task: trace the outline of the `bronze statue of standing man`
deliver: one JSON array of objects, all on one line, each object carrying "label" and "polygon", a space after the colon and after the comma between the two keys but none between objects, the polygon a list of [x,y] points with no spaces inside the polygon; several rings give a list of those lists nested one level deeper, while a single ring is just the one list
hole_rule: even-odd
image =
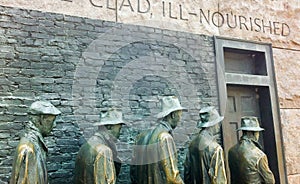
[{"label": "bronze statue of standing man", "polygon": [[177,165],[177,153],[174,141],[172,135],[172,130],[176,128],[177,125],[180,121],[182,115],[182,111],[186,109],[181,106],[179,101],[177,97],[171,96],[161,98],[162,112],[156,116],[161,120],[159,123],[154,129],[146,131],[142,133],[137,136],[136,143],[133,155],[132,164],[130,168],[131,176],[131,180],[133,184],[183,184],[183,180],[181,179]]},{"label": "bronze statue of standing man", "polygon": [[17,147],[13,163],[12,176],[9,184],[48,184],[48,181],[46,165],[46,154],[48,150],[43,138],[44,136],[48,136],[54,126],[54,122],[56,118],[61,112],[56,108],[49,102],[45,101],[35,101],[30,107],[28,113],[30,121],[26,125],[26,132],[24,137],[22,137]]},{"label": "bronze statue of standing man", "polygon": [[222,121],[223,117],[219,116],[217,110],[213,107],[204,107],[199,111],[200,121],[198,124],[198,128],[202,128],[199,133],[192,141],[189,146],[184,166],[184,182],[187,184],[226,184],[227,182],[225,167],[223,149],[218,143],[216,139],[216,135],[218,132],[218,123]]},{"label": "bronze statue of standing man", "polygon": [[268,184],[274,184],[275,180],[273,174],[270,169],[268,165],[268,160],[266,154],[262,150],[261,146],[258,142],[259,138],[259,132],[265,130],[260,127],[257,117],[249,116],[245,116],[247,117],[242,117],[241,122],[241,127],[237,130],[242,130],[243,134],[238,143],[229,150],[228,155],[228,161],[230,169],[230,176],[231,184],[259,184],[263,183]]},{"label": "bronze statue of standing man", "polygon": [[114,109],[110,109],[107,111],[102,113],[100,122],[93,125],[98,126],[98,131],[84,144],[83,144],[78,153],[75,164],[75,184],[115,184],[118,175],[121,167],[121,162],[118,158],[115,143],[119,137],[122,125],[126,123],[122,120],[122,114],[120,110]]}]

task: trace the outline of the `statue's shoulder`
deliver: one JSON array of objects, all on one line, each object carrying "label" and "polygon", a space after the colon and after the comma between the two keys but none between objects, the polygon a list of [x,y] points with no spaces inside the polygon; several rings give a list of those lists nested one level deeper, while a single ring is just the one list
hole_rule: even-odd
[{"label": "statue's shoulder", "polygon": [[243,141],[240,147],[238,148],[240,152],[242,152],[247,155],[253,155],[254,157],[259,159],[260,158],[266,155],[265,154],[265,153],[252,142],[253,141],[248,140],[247,141]]},{"label": "statue's shoulder", "polygon": [[141,139],[147,136],[148,133],[149,135],[151,130],[143,130],[143,131],[139,133],[136,137],[137,139]]},{"label": "statue's shoulder", "polygon": [[239,147],[239,143],[236,144],[229,148],[228,152],[231,153],[236,153]]},{"label": "statue's shoulder", "polygon": [[33,154],[35,151],[34,147],[34,143],[29,139],[26,137],[22,137],[17,147],[17,150],[16,150],[20,156],[23,155]]},{"label": "statue's shoulder", "polygon": [[253,144],[252,148],[250,149],[249,150],[253,153],[251,154],[258,156],[256,157],[261,158],[267,155],[259,148]]},{"label": "statue's shoulder", "polygon": [[159,140],[165,141],[166,140],[173,140],[173,138],[170,133],[166,132],[168,131],[163,131],[161,132],[160,132],[158,136]]},{"label": "statue's shoulder", "polygon": [[145,130],[140,133],[136,136],[135,144],[140,145],[144,145],[148,144],[150,140],[153,135],[153,130],[155,129],[147,129],[149,130]]},{"label": "statue's shoulder", "polygon": [[112,150],[107,146],[103,144],[100,144],[95,147],[93,148],[95,149],[97,153],[97,157],[106,156],[104,157],[108,158],[112,157]]}]

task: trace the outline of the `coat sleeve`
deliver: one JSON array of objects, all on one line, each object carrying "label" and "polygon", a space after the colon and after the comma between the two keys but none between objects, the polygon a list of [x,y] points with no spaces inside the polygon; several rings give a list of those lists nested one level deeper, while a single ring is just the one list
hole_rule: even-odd
[{"label": "coat sleeve", "polygon": [[138,172],[137,169],[137,158],[136,151],[135,149],[133,150],[132,161],[130,167],[130,176],[131,182],[132,184],[136,184],[138,183],[137,178],[138,177],[137,172]]},{"label": "coat sleeve", "polygon": [[264,183],[269,184],[274,184],[275,182],[274,176],[268,165],[268,163],[267,156],[265,155],[259,160],[258,165],[258,170],[261,176],[264,181]]},{"label": "coat sleeve", "polygon": [[94,167],[94,176],[95,184],[115,184],[116,182],[116,174],[114,164],[113,155],[111,150],[107,147],[102,146],[104,147],[98,150],[99,151],[95,160]]},{"label": "coat sleeve", "polygon": [[162,168],[165,174],[167,181],[168,184],[182,184],[184,183],[180,176],[179,171],[177,165],[177,159],[176,148],[172,137],[170,134],[163,132],[165,133],[161,133],[159,137],[160,149],[162,157],[161,164],[162,162]]},{"label": "coat sleeve", "polygon": [[30,184],[39,183],[39,175],[38,173],[43,171],[38,171],[38,166],[36,156],[34,152],[33,147],[29,144],[22,144],[17,147],[16,154],[14,160],[11,179],[9,184],[23,183]]},{"label": "coat sleeve", "polygon": [[209,174],[211,178],[211,183],[214,184],[226,184],[227,182],[225,167],[224,159],[223,150],[220,146],[218,146],[215,151],[211,159],[211,161],[209,170]]},{"label": "coat sleeve", "polygon": [[184,182],[187,183],[192,183],[191,172],[191,164],[190,155],[189,151],[186,155],[186,157],[184,165]]},{"label": "coat sleeve", "polygon": [[229,149],[228,154],[228,162],[230,173],[230,180],[231,184],[238,184],[239,182],[239,177],[240,179],[238,172],[239,174],[238,163],[240,161],[237,161],[235,147],[233,147]]}]

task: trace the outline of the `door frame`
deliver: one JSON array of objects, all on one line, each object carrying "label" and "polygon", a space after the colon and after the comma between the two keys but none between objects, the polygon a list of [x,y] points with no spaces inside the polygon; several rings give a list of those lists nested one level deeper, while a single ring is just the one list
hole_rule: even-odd
[{"label": "door frame", "polygon": [[[267,90],[264,90],[264,94],[268,93],[269,95],[270,111],[272,115],[271,119],[273,123],[272,127],[274,132],[272,132],[275,140],[274,145],[276,145],[277,171],[274,175],[275,175],[276,183],[287,184],[287,180],[286,167],[283,146],[281,127],[279,106],[277,92],[276,79],[275,81],[274,63],[272,53],[272,45],[264,43],[252,42],[215,36],[214,38],[216,58],[216,65],[218,93],[219,99],[219,104],[220,114],[224,116],[226,108],[227,90],[227,85],[231,84],[236,85],[257,86]],[[266,65],[267,75],[255,75],[232,73],[228,73],[225,71],[224,50],[225,48],[232,49],[237,49],[251,52],[252,51],[257,52],[264,53]],[[268,157],[268,153],[266,153]]]},{"label": "door frame", "polygon": [[[234,97],[233,104],[233,109],[235,113],[238,116],[232,117],[227,117],[226,111],[227,113],[229,109],[226,109],[222,125],[223,139],[223,144],[226,157],[227,156],[227,152],[229,148],[236,144],[239,140],[242,134],[242,132],[236,130],[241,127],[240,126],[241,117],[246,116],[254,116],[258,117],[259,121],[261,118],[259,100],[257,97],[258,94],[257,87],[248,86],[234,85],[227,85],[227,92],[228,96],[232,96]],[[243,109],[241,103],[242,99],[241,97],[246,95],[256,95],[252,97],[256,98],[256,100],[254,104],[255,107],[253,107],[255,111],[250,113],[242,112],[241,110]],[[224,130],[230,131],[232,134],[235,133],[235,136],[231,135],[225,134]],[[260,141],[259,141],[263,147],[264,143],[261,140],[263,140],[263,136],[261,133],[260,136]],[[228,137],[229,139],[233,141],[234,142],[228,143],[224,142],[225,138],[227,140],[228,139],[224,137]],[[236,141],[231,139],[234,137],[236,138]],[[225,129],[226,124],[224,123],[228,123],[226,128]],[[231,95],[229,93],[229,91],[231,91]],[[231,129],[229,126],[231,123]],[[236,127],[233,130],[232,127]],[[232,120],[235,119],[235,121]],[[237,124],[234,123],[236,122]]]}]

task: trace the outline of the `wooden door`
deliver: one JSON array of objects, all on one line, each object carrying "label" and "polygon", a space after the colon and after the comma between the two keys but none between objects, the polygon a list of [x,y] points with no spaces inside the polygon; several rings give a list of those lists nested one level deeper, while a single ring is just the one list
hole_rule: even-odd
[{"label": "wooden door", "polygon": [[[255,87],[247,86],[233,86],[227,85],[227,96],[226,109],[222,126],[223,136],[223,141],[225,157],[227,163],[227,158],[228,151],[231,147],[237,143],[242,133],[241,131],[236,131],[241,125],[240,120],[241,122],[241,117],[246,116],[257,116],[260,120],[259,100],[259,96]],[[229,171],[227,172],[228,177],[229,179]],[[228,166],[226,170],[228,171]]]}]

